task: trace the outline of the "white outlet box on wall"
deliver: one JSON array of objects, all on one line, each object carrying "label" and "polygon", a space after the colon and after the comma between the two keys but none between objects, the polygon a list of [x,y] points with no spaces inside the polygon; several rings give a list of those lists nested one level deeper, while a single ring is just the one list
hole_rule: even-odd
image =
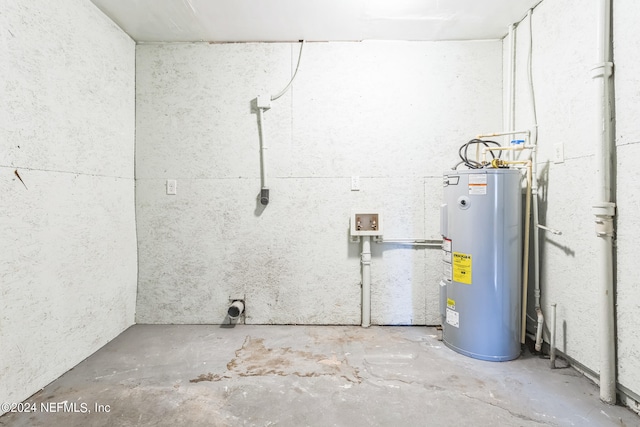
[{"label": "white outlet box on wall", "polygon": [[382,216],[379,212],[363,210],[359,210],[352,213],[350,220],[350,232],[351,236],[383,236],[382,227]]}]

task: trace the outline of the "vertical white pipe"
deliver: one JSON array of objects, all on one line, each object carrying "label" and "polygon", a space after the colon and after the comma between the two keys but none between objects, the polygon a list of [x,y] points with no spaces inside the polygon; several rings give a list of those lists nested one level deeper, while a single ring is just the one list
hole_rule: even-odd
[{"label": "vertical white pipe", "polygon": [[[508,111],[507,124],[506,129],[511,132],[515,130],[515,72],[516,68],[515,64],[516,58],[515,25],[511,24],[508,30],[508,37],[509,43],[508,47],[509,51],[509,57],[507,75],[508,80],[507,84],[508,90],[508,103],[507,107]],[[510,150],[508,160],[514,160],[515,156],[514,152]],[[511,134],[508,139],[509,141],[515,137]]]},{"label": "vertical white pipe", "polygon": [[258,108],[257,111],[259,127],[260,151],[261,183],[261,188],[264,189],[268,188],[267,183],[267,171],[266,152],[267,148],[265,138],[264,126],[263,113],[264,113],[263,108]]},{"label": "vertical white pipe", "polygon": [[540,231],[537,226],[539,223],[539,211],[537,169],[537,134],[536,136],[534,146],[531,154],[532,158],[532,185],[533,235],[533,253],[534,267],[533,271],[534,277],[534,296],[535,308],[537,319],[537,324],[535,350],[539,352],[542,348],[543,338],[542,336],[544,323],[544,317],[541,306],[541,291],[540,268]]},{"label": "vertical white pipe", "polygon": [[600,399],[606,403],[612,404],[616,404],[616,376],[615,343],[614,314],[613,275],[612,246],[612,236],[600,236],[598,246],[599,258],[600,304],[600,366]]},{"label": "vertical white pipe", "polygon": [[556,354],[556,303],[551,304],[552,309],[551,330],[550,356],[550,360],[551,370],[556,368],[555,364]]},{"label": "vertical white pipe", "polygon": [[522,291],[522,300],[521,335],[521,343],[524,344],[526,339],[526,320],[528,296],[529,246],[529,239],[531,220],[531,203],[532,173],[532,163],[529,159],[527,163],[527,183],[525,207],[524,239],[523,252]]},{"label": "vertical white pipe", "polygon": [[534,306],[537,318],[535,350],[539,352],[542,348],[543,338],[542,336],[544,323],[544,317],[541,306],[540,271],[540,257],[539,242],[540,232],[538,228],[539,220],[538,193],[537,164],[537,154],[538,124],[533,79],[533,70],[532,66],[533,58],[533,47],[532,8],[527,13],[529,29],[529,44],[527,64],[527,71],[534,125],[531,156],[532,164],[532,184],[533,236],[533,253],[534,267],[533,271],[534,279]]},{"label": "vertical white pipe", "polygon": [[362,273],[362,327],[370,327],[371,309],[371,278],[370,267],[371,261],[370,236],[362,236],[362,251],[361,255]]},{"label": "vertical white pipe", "polygon": [[533,178],[532,192],[533,212],[533,242],[534,246],[533,250],[534,268],[534,292],[535,308],[537,319],[537,324],[535,350],[539,352],[542,348],[543,339],[542,335],[544,323],[544,317],[541,306],[540,263],[540,253],[539,244],[540,231],[537,226],[539,222],[538,189],[536,159],[536,154],[537,148],[534,148],[532,156],[533,170],[532,174]]},{"label": "vertical white pipe", "polygon": [[600,312],[599,332],[600,342],[600,400],[614,405],[616,401],[615,320],[613,275],[613,218],[616,206],[612,203],[611,184],[611,110],[609,105],[610,89],[610,79],[612,68],[610,51],[611,33],[610,22],[611,0],[598,0],[597,31],[597,63],[592,72],[596,87],[595,91],[597,104],[595,152],[596,172],[596,203],[593,208],[596,219],[596,233],[598,237],[597,250],[597,270],[599,286]]},{"label": "vertical white pipe", "polygon": [[593,77],[596,83],[596,99],[598,108],[596,128],[598,136],[596,147],[597,162],[596,166],[597,178],[598,180],[596,184],[597,191],[596,195],[599,201],[609,201],[611,195],[610,172],[610,159],[609,134],[610,128],[609,123],[610,119],[609,115],[608,84],[612,65],[609,61],[610,51],[609,47],[610,33],[610,0],[599,0],[597,36],[597,63],[593,70]]}]

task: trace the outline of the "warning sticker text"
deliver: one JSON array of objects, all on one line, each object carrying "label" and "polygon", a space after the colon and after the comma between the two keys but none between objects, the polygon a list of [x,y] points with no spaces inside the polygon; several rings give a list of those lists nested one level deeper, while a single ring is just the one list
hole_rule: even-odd
[{"label": "warning sticker text", "polygon": [[459,328],[459,316],[458,312],[455,311],[448,308],[446,310],[446,322],[452,326],[458,328]]},{"label": "warning sticker text", "polygon": [[453,255],[453,280],[460,283],[467,284],[472,284],[472,256],[469,254],[454,252]]},{"label": "warning sticker text", "polygon": [[470,174],[469,177],[469,195],[487,195],[487,174]]}]

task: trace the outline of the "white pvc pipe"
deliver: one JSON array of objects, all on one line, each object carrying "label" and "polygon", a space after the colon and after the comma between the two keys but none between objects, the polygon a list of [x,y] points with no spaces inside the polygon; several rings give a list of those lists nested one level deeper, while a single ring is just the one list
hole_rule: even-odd
[{"label": "white pvc pipe", "polygon": [[371,309],[371,274],[370,269],[371,259],[370,236],[362,236],[362,251],[361,255],[362,273],[362,310],[361,327],[370,327]]},{"label": "white pvc pipe", "polygon": [[523,285],[522,308],[521,343],[525,344],[526,324],[526,316],[528,296],[528,278],[529,256],[529,238],[531,219],[530,220],[532,177],[532,171],[531,160],[529,160],[527,170],[527,187],[525,207],[525,231],[523,255]]},{"label": "white pvc pipe", "polygon": [[610,404],[616,403],[615,321],[615,308],[613,278],[613,219],[615,212],[615,206],[612,202],[611,191],[611,110],[609,103],[612,66],[610,53],[611,33],[610,23],[611,15],[611,0],[598,0],[597,32],[597,63],[593,70],[597,106],[595,147],[596,175],[596,203],[593,208],[596,219],[596,233],[598,237],[597,250],[597,271],[599,286],[600,314],[599,330],[600,344],[600,400]]},{"label": "white pvc pipe", "polygon": [[533,115],[534,133],[531,155],[532,175],[531,191],[532,203],[533,227],[533,254],[534,266],[533,270],[534,280],[534,308],[536,313],[537,321],[535,338],[535,350],[541,352],[543,341],[543,335],[544,317],[541,306],[540,268],[539,255],[540,257],[539,240],[540,231],[538,227],[539,223],[538,189],[537,168],[537,151],[538,127],[533,80],[532,59],[533,42],[532,15],[533,11],[531,8],[527,14],[529,29],[529,44],[527,66],[527,74]]},{"label": "white pvc pipe", "polygon": [[520,130],[516,131],[505,131],[496,133],[482,134],[478,135],[477,138],[479,139],[489,137],[501,136],[510,135],[523,134],[528,136],[532,133],[531,132],[530,130]]},{"label": "white pvc pipe", "polygon": [[550,355],[550,360],[551,370],[556,368],[555,364],[556,354],[556,303],[551,304],[552,309],[551,332]]},{"label": "white pvc pipe", "polygon": [[[515,25],[511,24],[508,29],[509,47],[508,74],[508,107],[507,128],[511,133],[515,128],[515,71],[516,69],[515,64],[516,58]],[[509,156],[509,160],[515,160],[515,153],[511,152]]]},{"label": "white pvc pipe", "polygon": [[541,307],[540,262],[540,253],[539,244],[540,231],[538,227],[539,221],[538,191],[537,168],[537,147],[532,150],[532,191],[531,195],[533,204],[532,208],[533,214],[533,236],[534,282],[534,291],[535,309],[537,317],[537,324],[535,350],[539,352],[542,350],[543,336],[544,316]]},{"label": "white pvc pipe", "polygon": [[233,320],[237,319],[244,313],[245,307],[243,301],[237,300],[236,300],[229,306],[228,311],[228,315],[231,320]]},{"label": "white pvc pipe", "polygon": [[409,238],[385,238],[381,239],[376,239],[375,242],[378,243],[391,243],[418,246],[437,247],[441,247],[443,242],[441,239],[437,239],[429,240],[431,239]]},{"label": "white pvc pipe", "polygon": [[[542,311],[540,307],[536,307],[537,321],[537,326],[535,340],[535,351],[540,352],[542,348],[543,339],[542,334],[543,333],[544,317]],[[536,299],[539,300],[539,290],[538,290]]]},{"label": "white pvc pipe", "polygon": [[263,114],[264,112],[262,108],[258,108],[257,110],[259,129],[260,148],[261,184],[261,188],[264,189],[268,188],[267,181],[267,170],[266,153],[267,147],[265,139],[264,125]]}]

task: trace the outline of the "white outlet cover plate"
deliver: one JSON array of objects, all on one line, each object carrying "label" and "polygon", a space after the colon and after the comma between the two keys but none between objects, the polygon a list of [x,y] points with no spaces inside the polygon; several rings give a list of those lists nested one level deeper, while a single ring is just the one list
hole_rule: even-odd
[{"label": "white outlet cover plate", "polygon": [[360,180],[359,176],[352,176],[351,179],[351,191],[359,191],[360,189]]},{"label": "white outlet cover plate", "polygon": [[174,179],[168,179],[166,182],[166,194],[169,195],[176,195],[177,193],[177,181]]},{"label": "white outlet cover plate", "polygon": [[563,143],[559,142],[554,145],[554,163],[563,163],[564,161],[564,150]]}]

